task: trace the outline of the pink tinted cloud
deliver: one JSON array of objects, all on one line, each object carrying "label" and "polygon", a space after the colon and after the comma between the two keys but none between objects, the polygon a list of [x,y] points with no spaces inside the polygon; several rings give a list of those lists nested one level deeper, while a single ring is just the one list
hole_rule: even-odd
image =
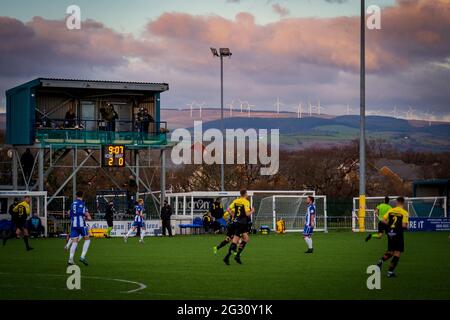
[{"label": "pink tinted cloud", "polygon": [[[81,30],[75,31],[66,30],[64,21],[54,21],[36,17],[26,23],[7,17],[0,17],[0,44],[2,73],[18,69],[13,66],[20,63],[19,69],[28,69],[65,64],[111,68],[128,63],[128,58],[138,58],[149,64],[164,63],[175,69],[188,70],[205,67],[209,63],[203,54],[210,46],[229,46],[238,55],[249,61],[269,62],[275,66],[288,61],[313,64],[354,72],[359,69],[359,17],[317,18],[286,18],[274,23],[263,25],[257,24],[253,15],[249,13],[240,13],[232,20],[215,15],[199,16],[176,12],[163,14],[157,19],[148,23],[141,37],[120,33],[90,19],[84,22]],[[392,72],[405,69],[417,62],[441,61],[450,55],[450,0],[399,0],[397,6],[385,8],[382,12],[382,31],[367,31],[367,47],[366,58],[368,70],[376,72]],[[248,70],[263,69],[263,65],[258,66],[247,64],[241,67]]]},{"label": "pink tinted cloud", "polygon": [[[36,17],[26,23],[7,17],[0,17],[0,83],[11,83],[13,77],[20,77],[20,81],[37,76],[54,76],[135,80],[166,81],[172,84],[170,94],[181,100],[202,88],[206,95],[216,88],[218,65],[209,52],[209,46],[219,47],[228,46],[233,50],[232,63],[227,63],[226,74],[230,90],[238,97],[252,92],[266,102],[274,91],[294,97],[301,91],[304,95],[312,96],[326,87],[331,96],[339,98],[343,87],[341,82],[343,74],[356,81],[359,68],[359,17],[313,18],[287,18],[265,25],[258,24],[252,14],[241,11],[233,20],[214,15],[200,16],[173,12],[164,14],[146,25],[142,34],[138,36],[121,33],[95,21],[89,20],[82,22],[82,30],[72,31],[66,29],[64,21],[54,21]],[[380,83],[389,77],[407,81],[398,75],[430,62],[442,62],[450,55],[450,0],[401,0],[396,6],[385,8],[382,12],[382,31],[367,31],[367,47],[366,58],[368,70],[375,75]],[[436,73],[436,84],[446,74]],[[413,83],[415,87],[419,87],[420,83]]]},{"label": "pink tinted cloud", "polygon": [[[151,35],[163,39],[167,48],[182,49],[194,52],[198,47],[212,44],[231,46],[235,51],[244,52],[251,50],[255,52],[263,52],[275,59],[291,59],[355,71],[359,68],[359,17],[317,18],[290,18],[266,25],[257,25],[253,16],[247,13],[237,14],[235,21],[216,16],[195,16],[178,13],[166,13],[156,20],[149,23],[147,29]],[[367,31],[367,49],[366,53],[367,67],[369,71],[383,71],[390,72],[403,69],[418,61],[437,60],[443,59],[450,54],[450,4],[449,0],[428,1],[424,0],[400,0],[397,6],[385,8],[382,12],[382,30]]]},{"label": "pink tinted cloud", "polygon": [[290,14],[290,10],[286,7],[281,6],[279,3],[277,3],[272,5],[272,8],[275,13],[281,17],[284,17]]}]

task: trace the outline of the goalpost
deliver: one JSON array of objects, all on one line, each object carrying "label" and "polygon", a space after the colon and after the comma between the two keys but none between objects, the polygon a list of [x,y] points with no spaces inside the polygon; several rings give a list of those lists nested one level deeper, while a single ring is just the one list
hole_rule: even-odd
[{"label": "goalpost", "polygon": [[[447,210],[447,197],[405,197],[405,208],[411,217],[448,217]],[[366,197],[366,211],[365,224],[367,232],[376,232],[378,228],[378,219],[375,213],[375,209],[379,204],[384,202],[384,196],[377,196],[375,197]],[[352,223],[352,230],[355,232],[359,232],[358,223],[358,219],[359,197],[354,197],[353,200]],[[397,196],[389,196],[391,206],[395,206],[395,203]]]},{"label": "goalpost", "polygon": [[[215,199],[219,198],[225,210],[230,205],[233,200],[240,196],[239,191],[226,191],[222,192],[218,191],[193,191],[195,192],[175,193],[166,192],[166,198],[172,207],[174,215],[185,216],[190,216],[193,218],[197,216],[201,216],[210,209],[210,206]],[[315,192],[311,190],[291,190],[287,191],[275,190],[248,190],[247,192],[251,206],[256,208],[256,213],[263,202],[264,203],[266,198],[276,195],[281,196],[285,195],[294,197],[311,195],[315,196]]]},{"label": "goalpost", "polygon": [[[199,191],[194,192],[178,193],[166,193],[166,198],[172,207],[174,215],[185,216],[189,216],[193,218],[197,216],[202,216],[209,210],[212,203],[215,199],[219,198],[225,210],[230,205],[233,200],[240,196],[239,192],[221,192]],[[248,192],[251,204],[253,195],[250,191]]]},{"label": "goalpost", "polygon": [[[306,202],[308,195],[282,195],[278,194],[263,198],[260,205],[257,209],[257,212],[254,219],[254,225],[257,229],[263,226],[267,226],[274,230],[276,229],[276,222],[280,219],[284,219],[287,232],[299,232],[304,229],[307,206]],[[316,208],[316,217],[315,231],[322,231],[327,232],[327,213],[326,196],[316,196],[313,194],[309,194],[314,196]]]},{"label": "goalpost", "polygon": [[46,237],[48,236],[47,217],[47,191],[22,191],[12,190],[10,191],[0,191],[0,202],[2,203],[1,208],[0,216],[0,220],[5,219],[10,220],[11,218],[8,212],[8,208],[13,202],[15,197],[22,201],[25,196],[31,196],[30,211],[30,217],[34,215],[39,217],[44,228],[44,233]]}]

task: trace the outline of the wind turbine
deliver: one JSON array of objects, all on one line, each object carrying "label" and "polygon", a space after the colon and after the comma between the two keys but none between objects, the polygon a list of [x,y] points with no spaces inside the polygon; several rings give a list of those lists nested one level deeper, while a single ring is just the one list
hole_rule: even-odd
[{"label": "wind turbine", "polygon": [[230,117],[232,117],[232,113],[234,105],[234,100],[232,100],[230,104],[226,105],[229,107]]},{"label": "wind turbine", "polygon": [[350,113],[352,109],[348,103],[347,105],[347,116],[351,114]]},{"label": "wind turbine", "polygon": [[205,102],[201,102],[203,103],[199,104],[199,114],[201,120],[202,117],[202,108],[207,105],[206,104]]},{"label": "wind turbine", "polygon": [[413,120],[414,114],[415,109],[414,109],[411,107],[409,107],[407,113],[406,111],[406,116],[408,120]]},{"label": "wind turbine", "polygon": [[255,105],[247,104],[248,116],[250,119],[251,115],[251,108],[254,107],[255,107]]},{"label": "wind turbine", "polygon": [[297,110],[297,118],[302,118],[302,103],[299,103]]},{"label": "wind turbine", "polygon": [[310,102],[308,102],[309,106],[309,117],[312,117],[312,111],[313,107]]},{"label": "wind turbine", "polygon": [[192,119],[193,115],[193,106],[197,104],[197,103],[198,102],[194,101],[189,104],[186,105],[190,107],[190,116]]},{"label": "wind turbine", "polygon": [[319,99],[317,108],[318,114],[319,115],[321,115],[321,110],[325,110],[323,109],[325,108],[321,107],[320,101]]},{"label": "wind turbine", "polygon": [[429,108],[425,114],[424,112],[425,120],[428,120],[429,126],[433,125],[431,124],[433,115],[433,112],[429,112]]},{"label": "wind turbine", "polygon": [[281,98],[277,97],[277,100],[275,104],[273,105],[277,108],[276,109],[278,116],[280,112],[280,107],[284,105],[281,101],[280,103],[280,99]]},{"label": "wind turbine", "polygon": [[241,114],[243,111],[243,107],[246,105],[244,104],[249,104],[245,101],[243,101],[239,99],[238,100],[240,104],[240,110]]},{"label": "wind turbine", "polygon": [[397,118],[397,108],[395,105],[393,111],[394,118]]}]

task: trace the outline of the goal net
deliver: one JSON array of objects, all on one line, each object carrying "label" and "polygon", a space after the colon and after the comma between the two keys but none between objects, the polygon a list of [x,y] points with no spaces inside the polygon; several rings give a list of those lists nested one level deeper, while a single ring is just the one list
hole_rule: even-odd
[{"label": "goal net", "polygon": [[[286,231],[289,232],[299,231],[303,230],[305,223],[305,218],[307,207],[307,195],[294,195],[273,195],[262,199],[260,204],[257,208],[256,214],[254,218],[254,225],[257,229],[263,226],[267,226],[274,230],[276,229],[276,222],[281,219],[285,220]],[[316,217],[315,230],[320,231],[327,231],[327,219],[326,196],[314,196],[316,208]]]},{"label": "goal net", "polygon": [[11,220],[11,216],[8,211],[9,207],[13,204],[16,197],[19,202],[23,200],[27,196],[31,197],[30,210],[30,217],[35,216],[41,220],[41,224],[44,228],[44,235],[47,236],[48,235],[47,216],[47,191],[22,191],[12,190],[10,191],[0,191],[0,220]]},{"label": "goal net", "polygon": [[[436,217],[447,217],[447,197],[405,197],[405,208],[408,212],[410,217],[425,217],[429,218]],[[380,203],[384,203],[384,197],[378,196],[376,197],[366,197],[366,206],[365,227],[367,232],[375,232],[378,228],[378,218],[375,214],[375,209]],[[359,196],[358,197],[353,198],[353,212],[352,227],[353,231],[358,232],[359,230],[358,225]],[[397,196],[390,196],[390,205],[395,206]]]},{"label": "goal net", "polygon": [[[239,191],[210,192],[208,191],[195,191],[197,192],[177,193],[167,193],[166,198],[172,207],[174,215],[195,217],[202,216],[210,210],[211,205],[215,199],[219,199],[223,206],[224,210],[226,210],[233,200],[240,196]],[[308,195],[315,195],[315,192],[310,190],[282,191],[276,190],[248,190],[247,192],[251,206],[255,208],[255,213],[259,212],[259,208],[266,205],[267,199],[273,196],[304,197]],[[252,220],[256,219],[252,216]]]},{"label": "goal net", "polygon": [[[207,192],[197,191],[199,192],[177,193],[167,193],[166,198],[172,207],[173,213],[174,215],[185,216],[190,216],[193,218],[202,216],[211,209],[213,202],[217,199],[219,199],[225,211],[230,204],[231,204],[233,200],[239,197],[239,192]],[[250,201],[251,199],[251,195],[249,191]]]}]

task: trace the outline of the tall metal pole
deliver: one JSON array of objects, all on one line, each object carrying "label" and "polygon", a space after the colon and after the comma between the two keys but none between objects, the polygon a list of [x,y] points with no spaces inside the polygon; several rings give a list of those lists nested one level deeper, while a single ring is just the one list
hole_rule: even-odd
[{"label": "tall metal pole", "polygon": [[221,191],[225,191],[224,184],[224,172],[225,152],[225,147],[224,122],[223,124],[224,119],[223,92],[223,57],[221,53],[220,57],[221,65],[221,122],[221,130],[223,139],[222,144],[222,152],[221,173]]},{"label": "tall metal pole", "polygon": [[160,206],[161,208],[163,204],[165,199],[166,199],[166,192],[165,194],[166,186],[166,162],[165,149],[161,149],[161,167],[160,186],[161,195],[160,200]]},{"label": "tall metal pole", "polygon": [[134,151],[135,161],[135,178],[137,187],[136,188],[136,202],[139,198],[139,194],[140,176],[140,170],[139,155],[139,151],[137,150]]},{"label": "tall metal pole", "polygon": [[365,0],[361,0],[360,35],[361,36],[360,43],[360,133],[359,156],[359,195],[360,193],[359,201],[359,228],[360,232],[365,232],[365,216],[366,198],[365,200],[366,192],[366,177],[365,136],[365,26],[366,28],[365,19]]},{"label": "tall metal pole", "polygon": [[[78,163],[77,156],[77,147],[74,147],[73,150],[73,167],[72,186],[72,201],[75,201],[76,197],[77,189],[77,161]],[[51,199],[52,201],[52,198]]]},{"label": "tall metal pole", "polygon": [[18,153],[17,149],[14,149],[12,155],[12,180],[13,190],[18,190]]},{"label": "tall metal pole", "polygon": [[45,149],[41,148],[39,149],[38,150],[38,189],[39,191],[43,191],[44,189],[44,155]]}]

